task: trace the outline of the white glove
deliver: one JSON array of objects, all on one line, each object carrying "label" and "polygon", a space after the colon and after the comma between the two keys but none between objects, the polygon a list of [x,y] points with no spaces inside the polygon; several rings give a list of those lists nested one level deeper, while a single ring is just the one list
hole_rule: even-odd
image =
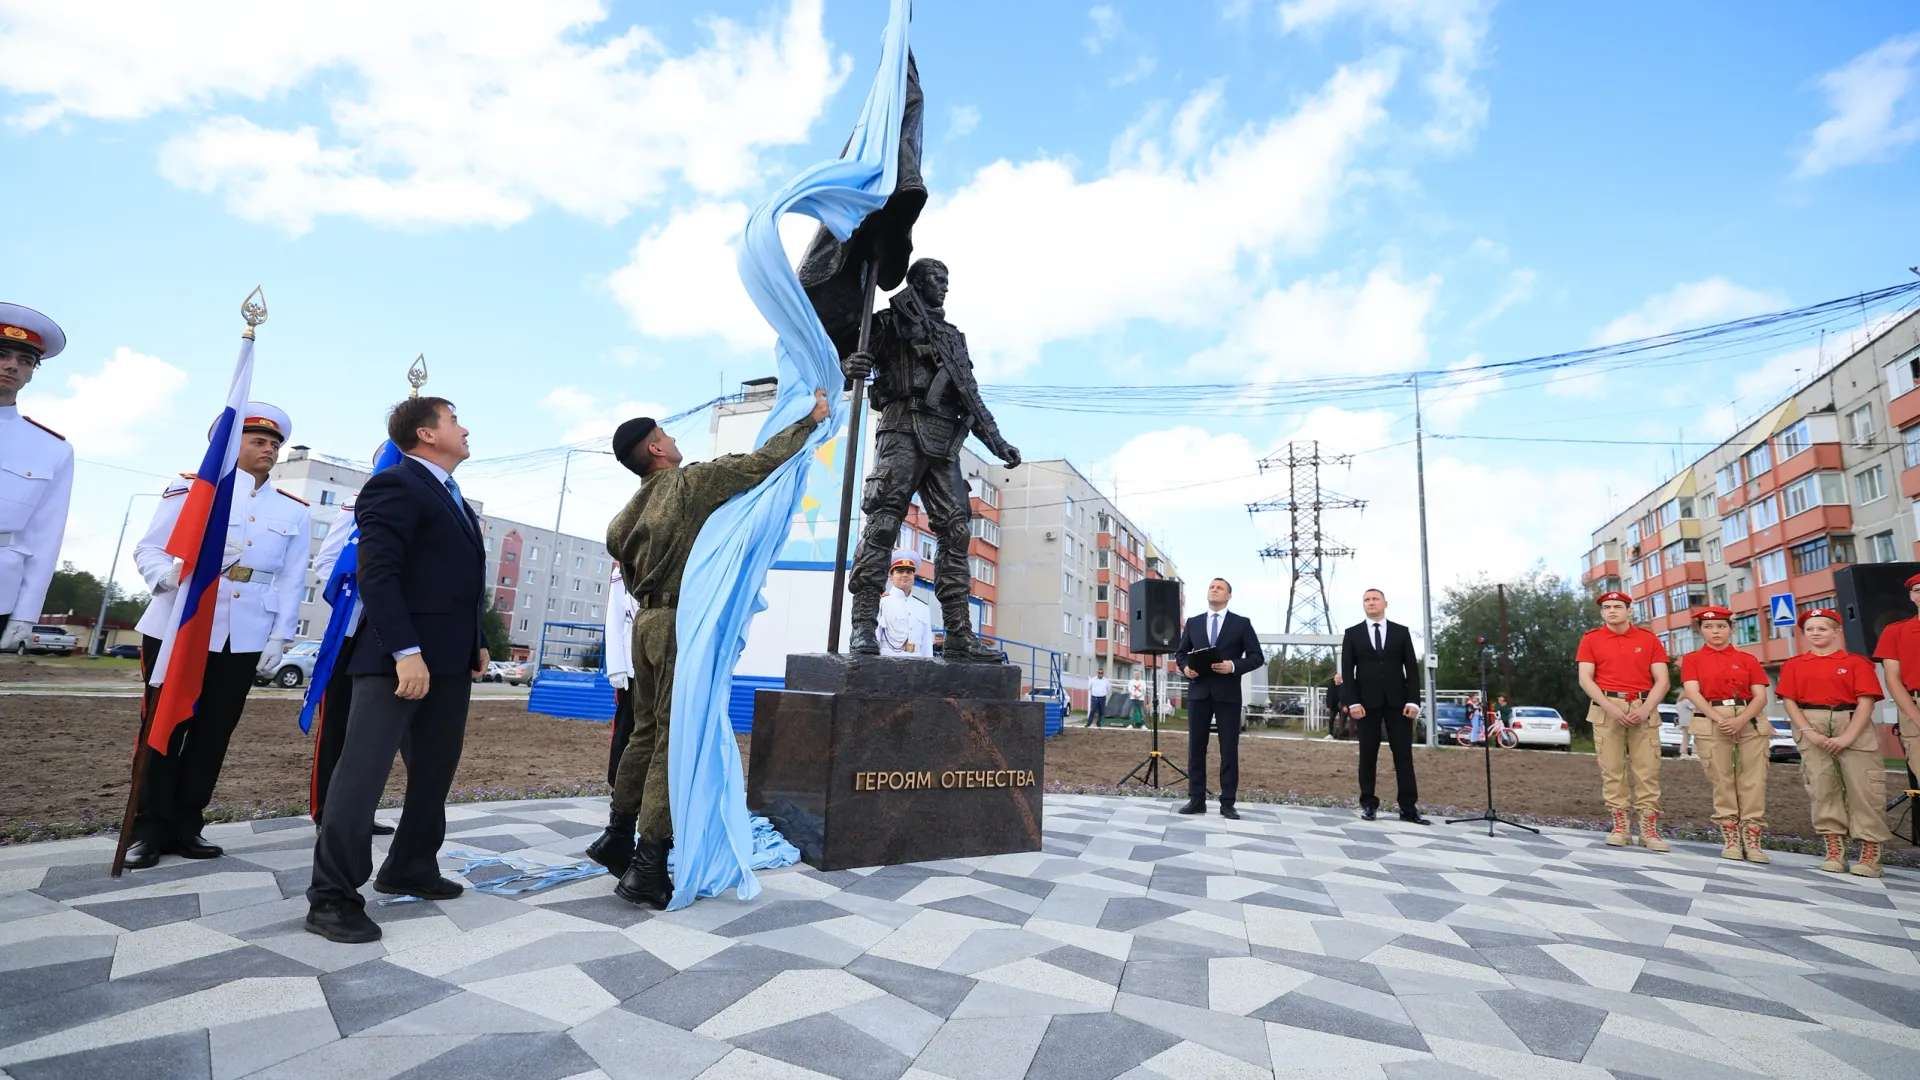
[{"label": "white glove", "polygon": [[623,690],[628,687],[630,680],[630,676],[625,673],[610,673],[608,677],[611,686],[616,690]]},{"label": "white glove", "polygon": [[284,655],[286,644],[285,639],[271,638],[266,643],[261,653],[256,669],[258,674],[270,676],[278,671]]},{"label": "white glove", "polygon": [[152,587],[153,596],[159,596],[174,591],[179,587],[180,577],[183,566],[182,560],[175,559],[173,565],[166,575]]},{"label": "white glove", "polygon": [[0,651],[11,651],[25,641],[31,632],[33,624],[29,621],[17,619],[10,619],[0,634]]}]

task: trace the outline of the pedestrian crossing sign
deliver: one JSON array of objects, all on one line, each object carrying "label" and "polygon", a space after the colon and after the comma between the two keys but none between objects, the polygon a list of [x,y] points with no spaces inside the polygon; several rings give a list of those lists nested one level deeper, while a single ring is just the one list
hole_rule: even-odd
[{"label": "pedestrian crossing sign", "polygon": [[1770,597],[1771,624],[1775,626],[1792,626],[1797,624],[1795,602],[1793,594],[1775,594]]}]

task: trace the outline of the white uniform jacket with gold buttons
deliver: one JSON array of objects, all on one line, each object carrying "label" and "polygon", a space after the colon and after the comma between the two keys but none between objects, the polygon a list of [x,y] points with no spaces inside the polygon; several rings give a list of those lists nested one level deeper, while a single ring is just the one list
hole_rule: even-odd
[{"label": "white uniform jacket with gold buttons", "polygon": [[930,608],[924,600],[906,593],[889,584],[881,598],[877,627],[877,635],[882,655],[931,659],[933,654],[933,637]]},{"label": "white uniform jacket with gold buttons", "polygon": [[40,620],[42,605],[57,564],[68,513],[74,461],[73,449],[62,437],[20,415],[14,406],[0,407],[0,615],[31,622]]},{"label": "white uniform jacket with gold buttons", "polygon": [[[234,653],[260,652],[270,638],[292,641],[306,580],[311,530],[310,510],[306,503],[267,484],[254,487],[251,475],[236,472],[234,491],[208,649],[216,653],[226,646]],[[149,528],[133,550],[136,563],[150,589],[162,581],[172,569],[175,561],[164,549],[172,534],[191,481],[184,478],[168,486]],[[155,596],[136,627],[141,634],[161,639],[170,633],[179,589]],[[237,581],[225,575],[234,565],[272,574],[272,580]]]}]

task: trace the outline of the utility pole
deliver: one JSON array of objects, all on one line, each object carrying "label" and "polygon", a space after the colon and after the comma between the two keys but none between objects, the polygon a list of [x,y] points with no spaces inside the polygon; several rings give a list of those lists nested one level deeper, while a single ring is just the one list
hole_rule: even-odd
[{"label": "utility pole", "polygon": [[1416,474],[1417,480],[1422,602],[1425,649],[1422,663],[1424,679],[1427,746],[1437,747],[1437,700],[1436,679],[1437,657],[1432,614],[1426,496],[1424,481],[1424,434],[1417,373],[1412,377],[1416,425]]},{"label": "utility pole", "polygon": [[104,589],[96,620],[95,639],[91,652],[95,655],[104,655],[106,649],[107,633],[105,622],[109,604],[112,598],[116,571],[130,519],[133,500],[142,497],[154,497],[154,493],[147,492],[130,495]]},{"label": "utility pole", "polygon": [[570,469],[571,454],[575,451],[569,447],[565,452],[563,458],[563,476],[559,494],[559,500],[556,510],[554,530],[555,537],[554,541],[556,553],[560,550],[561,522]]},{"label": "utility pole", "polygon": [[[1292,566],[1283,633],[1332,633],[1323,569],[1329,559],[1354,555],[1354,550],[1323,534],[1320,515],[1327,510],[1364,508],[1365,502],[1322,489],[1319,473],[1323,467],[1350,464],[1353,456],[1324,452],[1317,441],[1290,442],[1282,452],[1260,460],[1260,470],[1285,467],[1289,476],[1289,495],[1248,504],[1249,514],[1281,510],[1289,514],[1290,526],[1287,538],[1269,544],[1259,552],[1261,558],[1288,558]],[[1284,685],[1288,648],[1283,644],[1278,678]]]},{"label": "utility pole", "polygon": [[1507,605],[1504,590],[1504,584],[1498,584],[1497,588],[1499,608],[1504,694],[1511,704],[1513,692],[1511,682],[1511,656],[1509,640]]}]

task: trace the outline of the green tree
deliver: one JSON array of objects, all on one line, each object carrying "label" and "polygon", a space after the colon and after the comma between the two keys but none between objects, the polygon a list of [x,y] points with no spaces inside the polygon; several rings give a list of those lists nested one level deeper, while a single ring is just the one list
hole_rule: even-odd
[{"label": "green tree", "polygon": [[[98,613],[105,586],[94,574],[78,570],[71,562],[65,562],[53,575],[42,609],[43,614],[66,614],[89,617]],[[132,593],[116,581],[112,587],[112,594],[107,613],[108,620],[132,622],[139,618],[149,600],[147,593]]]},{"label": "green tree", "polygon": [[[1538,568],[1505,584],[1512,680],[1511,703],[1555,707],[1577,732],[1591,733],[1586,721],[1588,701],[1579,687],[1575,657],[1579,639],[1599,621],[1589,598],[1572,582]],[[1505,692],[1501,652],[1500,613],[1496,583],[1482,577],[1447,588],[1437,611],[1436,653],[1439,658],[1438,685],[1444,688],[1478,688],[1480,681],[1480,637],[1486,640],[1488,694],[1497,696]]]},{"label": "green tree", "polygon": [[506,659],[510,654],[511,643],[508,634],[507,621],[508,613],[500,608],[497,602],[487,610],[483,619],[483,626],[487,648],[492,659]]}]

